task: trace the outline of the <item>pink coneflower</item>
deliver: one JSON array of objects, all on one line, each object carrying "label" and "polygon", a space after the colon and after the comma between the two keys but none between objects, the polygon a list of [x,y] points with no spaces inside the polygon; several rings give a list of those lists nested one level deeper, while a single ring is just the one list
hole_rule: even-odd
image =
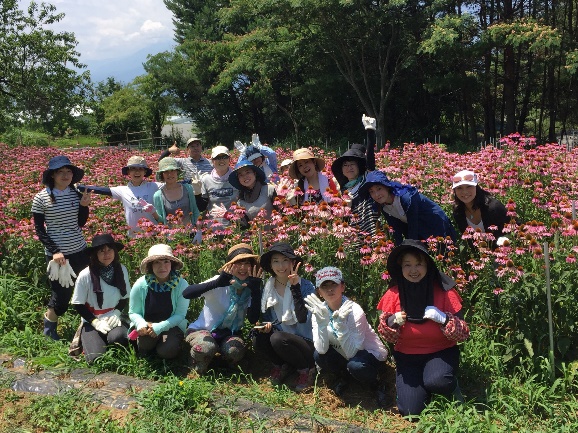
[{"label": "pink coneflower", "polygon": [[505,291],[501,288],[495,288],[493,291],[493,292],[495,295],[499,295]]},{"label": "pink coneflower", "polygon": [[371,257],[373,256],[365,255],[360,259],[361,266],[368,266],[375,262],[375,260]]},{"label": "pink coneflower", "polygon": [[341,260],[344,260],[346,257],[346,255],[343,249],[344,248],[340,246],[337,251],[335,255],[335,257]]},{"label": "pink coneflower", "polygon": [[573,254],[569,254],[566,258],[566,262],[569,263],[575,263],[576,261],[576,256]]},{"label": "pink coneflower", "polygon": [[369,248],[369,245],[365,244],[364,245],[361,249],[360,247],[360,253],[363,254],[367,254],[371,253],[372,250],[370,246]]},{"label": "pink coneflower", "polygon": [[304,268],[307,273],[312,273],[315,269],[311,264],[307,263],[306,263]]},{"label": "pink coneflower", "polygon": [[385,271],[385,272],[381,274],[381,279],[387,281],[391,279],[391,277],[387,271]]}]

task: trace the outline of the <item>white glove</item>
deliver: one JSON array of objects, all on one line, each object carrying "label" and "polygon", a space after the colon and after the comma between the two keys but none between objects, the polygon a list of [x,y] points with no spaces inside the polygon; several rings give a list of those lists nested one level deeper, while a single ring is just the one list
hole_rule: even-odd
[{"label": "white glove", "polygon": [[339,333],[343,333],[347,329],[345,323],[346,325],[346,320],[348,315],[352,311],[353,301],[347,299],[338,310],[334,311],[332,315],[335,328]]},{"label": "white glove", "polygon": [[115,309],[112,315],[107,317],[106,320],[111,329],[113,329],[121,325],[122,323],[120,317],[121,314],[119,310]]},{"label": "white glove", "polygon": [[259,149],[261,148],[261,143],[258,134],[252,134],[252,145]]},{"label": "white glove", "polygon": [[237,140],[235,142],[234,140],[234,145],[237,150],[241,153],[243,153],[244,152],[246,147],[241,141]]},{"label": "white glove", "polygon": [[329,311],[321,299],[317,295],[313,294],[309,294],[304,298],[305,306],[311,313],[315,315],[318,323],[319,327],[326,326],[329,322]]},{"label": "white glove", "polygon": [[191,184],[193,188],[194,192],[194,195],[200,195],[202,192],[202,183],[200,177],[199,178],[198,175],[196,177],[191,179]]},{"label": "white glove", "polygon": [[446,321],[447,315],[444,313],[436,307],[434,306],[427,306],[425,310],[425,313],[423,317],[425,319],[429,319],[435,322],[443,325]]},{"label": "white glove", "polygon": [[111,331],[111,327],[106,319],[102,319],[102,320],[97,318],[92,321],[91,324],[95,330],[96,330],[101,333],[106,334],[110,331]]},{"label": "white glove", "polygon": [[226,215],[227,210],[224,205],[221,203],[216,205],[211,209],[210,214],[212,218],[222,218]]},{"label": "white glove", "polygon": [[497,246],[503,246],[506,241],[508,241],[510,240],[506,237],[502,236],[498,238],[496,242]]},{"label": "white glove", "polygon": [[76,278],[77,276],[72,268],[69,263],[68,258],[65,265],[60,267],[59,272],[59,276],[58,280],[60,285],[67,288],[69,287],[73,287],[74,283],[73,278]]},{"label": "white glove", "polygon": [[59,265],[56,261],[52,260],[50,260],[48,264],[47,269],[48,276],[50,281],[53,281],[58,280],[59,276],[59,270],[60,266]]},{"label": "white glove", "polygon": [[194,237],[193,236],[192,243],[195,244],[201,244],[202,240],[202,231],[199,229],[197,229],[197,230]]},{"label": "white glove", "polygon": [[141,198],[138,202],[142,207],[143,211],[149,213],[154,213],[155,210],[154,205],[149,203],[145,200]]},{"label": "white glove", "polygon": [[397,312],[394,316],[394,324],[396,324],[399,326],[403,326],[406,322],[406,318],[403,317],[403,313],[401,312]]},{"label": "white glove", "polygon": [[375,130],[376,128],[376,119],[371,117],[369,117],[364,114],[363,114],[362,118],[362,122],[366,130],[371,129],[371,130]]}]

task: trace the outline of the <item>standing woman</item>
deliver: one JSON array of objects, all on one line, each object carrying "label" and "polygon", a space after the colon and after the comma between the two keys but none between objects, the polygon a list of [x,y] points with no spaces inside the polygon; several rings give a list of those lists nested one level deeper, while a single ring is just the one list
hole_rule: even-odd
[{"label": "standing woman", "polygon": [[197,207],[194,191],[191,185],[177,182],[182,171],[173,157],[168,157],[160,160],[156,176],[157,180],[166,183],[153,195],[153,202],[155,210],[153,215],[159,222],[168,225],[167,215],[176,215],[178,210],[182,211],[182,217],[178,224],[180,226],[185,226],[189,224],[195,226],[200,213]]},{"label": "standing woman", "polygon": [[269,217],[273,209],[273,202],[276,196],[275,185],[267,183],[264,172],[248,160],[244,160],[237,163],[233,171],[229,176],[229,181],[233,187],[239,190],[239,197],[238,204],[245,209],[245,214],[241,221],[241,228],[245,229],[249,227],[249,222],[256,217],[261,209],[265,209]]},{"label": "standing woman", "polygon": [[299,374],[295,388],[299,392],[313,384],[312,379],[315,372],[313,355],[314,349],[312,335],[311,315],[305,306],[304,298],[314,292],[314,286],[309,280],[299,277],[298,270],[302,261],[300,257],[296,255],[291,245],[284,243],[275,243],[260,259],[261,268],[273,275],[266,281],[261,301],[262,323],[255,328],[258,332],[254,333],[253,345],[256,351],[261,352],[273,363],[270,379],[273,385],[280,385],[288,375],[297,370]]},{"label": "standing woman", "polygon": [[175,257],[171,247],[165,244],[157,244],[150,247],[147,257],[140,263],[140,269],[143,274],[134,284],[130,293],[129,316],[131,323],[131,328],[138,334],[137,343],[139,354],[146,355],[154,350],[159,357],[165,359],[175,358],[180,352],[186,326],[186,315],[190,300],[183,298],[183,291],[188,285],[187,281],[181,277],[179,272],[183,265],[182,261]]},{"label": "standing woman", "polygon": [[32,204],[32,212],[36,234],[44,247],[52,294],[44,318],[44,335],[48,336],[54,340],[59,340],[57,329],[58,317],[66,313],[72,294],[74,285],[73,278],[88,265],[88,257],[84,252],[87,245],[81,230],[88,218],[91,197],[90,192],[81,193],[75,188],[74,184],[80,181],[84,174],[83,170],[73,165],[67,156],[62,155],[51,158],[47,169],[43,172],[42,183],[47,187],[35,195]]},{"label": "standing woman", "polygon": [[130,287],[127,269],[120,262],[118,252],[124,248],[123,244],[115,241],[110,234],[94,235],[92,243],[85,251],[90,261],[89,266],[81,271],[77,278],[71,303],[82,318],[82,325],[80,338],[86,360],[89,364],[104,353],[109,345],[115,344],[128,345],[127,334],[128,328],[120,321],[121,312],[128,303]]},{"label": "standing woman", "polygon": [[387,261],[387,269],[396,285],[388,289],[379,302],[377,308],[382,311],[378,330],[383,338],[394,345],[394,357],[396,364],[396,384],[398,409],[403,416],[421,414],[432,394],[440,394],[449,397],[453,396],[458,400],[463,400],[457,380],[456,374],[459,364],[459,348],[456,344],[469,338],[469,327],[463,319],[462,308],[462,299],[454,288],[455,282],[440,271],[422,243],[416,240],[404,240],[402,244],[396,247],[390,254]]},{"label": "standing woman", "polygon": [[374,235],[376,232],[376,224],[378,215],[369,197],[363,198],[360,194],[360,189],[366,181],[366,174],[371,171],[375,170],[375,157],[374,148],[376,141],[375,129],[376,125],[376,119],[362,115],[362,122],[367,132],[367,140],[368,144],[367,153],[365,147],[360,144],[354,144],[341,156],[334,161],[331,167],[332,172],[339,184],[342,193],[347,190],[351,201],[350,205],[352,215],[356,215],[355,224],[362,233]]},{"label": "standing woman", "polygon": [[313,338],[315,350],[314,354],[315,362],[322,372],[330,372],[336,374],[338,379],[332,388],[337,395],[342,395],[347,386],[350,376],[369,388],[375,391],[378,406],[385,406],[385,393],[378,385],[378,374],[380,363],[386,360],[388,354],[387,350],[369,323],[361,306],[344,296],[345,284],[341,270],[334,267],[324,267],[316,273],[316,294],[308,295],[305,299],[306,306],[313,313],[312,324]]},{"label": "standing woman", "polygon": [[325,161],[321,158],[315,157],[312,151],[306,148],[294,150],[293,157],[293,162],[289,168],[289,176],[293,179],[297,180],[297,185],[303,193],[303,195],[295,195],[298,206],[305,202],[312,202],[319,203],[322,201],[329,203],[333,201],[332,195],[338,191],[334,181],[321,172],[325,166]]},{"label": "standing woman", "polygon": [[[473,171],[467,170],[462,170],[454,175],[452,178],[453,183],[452,187],[454,194],[453,216],[458,226],[460,233],[464,233],[468,226],[474,229],[479,229],[483,232],[493,234],[497,245],[501,246],[507,238],[503,236],[503,231],[505,224],[509,223],[511,219],[507,214],[507,210],[503,204],[491,194],[483,189],[478,184],[478,177]],[[497,228],[491,229],[492,225]]]}]

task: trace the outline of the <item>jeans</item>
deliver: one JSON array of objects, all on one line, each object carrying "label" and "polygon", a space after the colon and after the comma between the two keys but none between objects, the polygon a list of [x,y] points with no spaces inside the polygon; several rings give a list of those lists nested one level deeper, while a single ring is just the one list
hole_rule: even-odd
[{"label": "jeans", "polygon": [[347,372],[356,380],[365,385],[376,386],[378,381],[378,371],[379,361],[372,354],[365,350],[359,350],[353,357],[348,360],[344,357],[332,347],[324,354],[320,354],[315,350],[314,357],[316,364],[320,367],[322,371],[327,371],[339,374]]}]

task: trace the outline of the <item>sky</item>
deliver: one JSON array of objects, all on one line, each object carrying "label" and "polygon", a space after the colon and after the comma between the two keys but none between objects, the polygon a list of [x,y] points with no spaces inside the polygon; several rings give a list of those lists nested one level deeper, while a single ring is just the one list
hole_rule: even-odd
[{"label": "sky", "polygon": [[[44,0],[45,3],[50,3],[56,6],[56,12],[65,14],[64,18],[58,23],[53,26],[54,30],[61,31],[69,31],[74,33],[78,42],[77,51],[81,53],[80,61],[84,63],[108,59],[119,59],[154,46],[172,46],[173,29],[171,12],[167,8],[162,0]],[[19,0],[20,7],[24,10],[29,6],[31,0]],[[150,54],[157,54],[154,50]]]}]

